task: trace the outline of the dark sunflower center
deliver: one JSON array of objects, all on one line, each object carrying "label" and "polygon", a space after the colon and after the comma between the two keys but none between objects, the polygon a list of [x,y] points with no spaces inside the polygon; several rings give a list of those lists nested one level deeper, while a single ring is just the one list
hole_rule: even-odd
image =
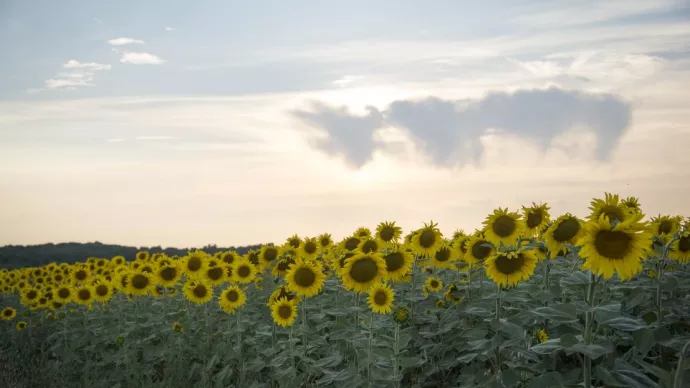
[{"label": "dark sunflower center", "polygon": [[95,290],[97,295],[102,297],[107,295],[108,293],[108,287],[104,285],[100,284],[102,285],[98,285]]},{"label": "dark sunflower center", "polygon": [[226,295],[226,299],[231,302],[235,302],[238,301],[239,297],[238,293],[234,290],[230,290]]},{"label": "dark sunflower center", "polygon": [[525,263],[524,257],[521,253],[518,256],[513,258],[509,258],[505,255],[498,256],[495,262],[496,269],[502,274],[509,275],[520,271]]},{"label": "dark sunflower center", "polygon": [[233,254],[227,254],[223,257],[223,261],[228,264],[232,264],[233,263],[235,258]]},{"label": "dark sunflower center", "polygon": [[395,234],[395,229],[387,226],[387,227],[382,228],[380,235],[381,240],[388,242],[392,240]]},{"label": "dark sunflower center", "polygon": [[33,300],[33,299],[37,298],[38,295],[36,291],[32,290],[27,293],[27,297],[29,300]]},{"label": "dark sunflower center", "polygon": [[351,238],[348,238],[344,245],[346,250],[351,250],[349,251],[355,250],[360,243],[360,241],[358,238],[354,237],[349,237]]},{"label": "dark sunflower center", "polygon": [[543,219],[543,216],[541,212],[542,211],[534,210],[527,214],[526,223],[529,228],[534,228],[538,227],[541,223]]},{"label": "dark sunflower center", "polygon": [[201,268],[202,264],[201,259],[195,257],[191,257],[193,258],[190,258],[187,264],[187,268],[191,271],[197,271]]},{"label": "dark sunflower center", "polygon": [[620,221],[624,220],[625,216],[621,208],[616,206],[606,205],[608,206],[603,207],[601,211],[601,213],[605,214],[611,221],[617,220]]},{"label": "dark sunflower center", "polygon": [[78,298],[81,300],[86,301],[91,299],[91,294],[90,290],[86,289],[82,289],[78,291]]},{"label": "dark sunflower center", "polygon": [[505,215],[501,215],[494,221],[492,225],[492,229],[497,236],[502,237],[507,237],[511,235],[515,232],[517,225],[515,220],[511,217]]},{"label": "dark sunflower center", "polygon": [[491,248],[483,245],[488,243],[484,240],[480,240],[472,246],[471,251],[473,256],[477,259],[482,260],[486,258],[490,253],[491,252]]},{"label": "dark sunflower center", "polygon": [[466,239],[459,242],[460,249],[463,254],[467,252],[467,241]]},{"label": "dark sunflower center", "polygon": [[146,254],[142,253],[141,253],[137,255],[137,259],[139,260],[143,260],[146,259]]},{"label": "dark sunflower center", "polygon": [[316,253],[318,248],[316,244],[317,243],[311,242],[313,241],[309,241],[305,243],[304,248],[304,252],[311,255],[312,254]]},{"label": "dark sunflower center", "polygon": [[405,261],[402,252],[393,252],[386,255],[385,258],[387,269],[390,273],[398,270],[403,267]]},{"label": "dark sunflower center", "polygon": [[657,234],[661,235],[664,234],[669,234],[672,230],[672,222],[665,220],[660,223],[658,229]]},{"label": "dark sunflower center", "polygon": [[291,247],[296,249],[299,248],[300,244],[301,244],[301,240],[296,238],[293,238],[289,240],[289,244]]},{"label": "dark sunflower center", "polygon": [[223,269],[219,267],[213,267],[207,271],[207,275],[211,280],[215,281],[219,279],[223,276]]},{"label": "dark sunflower center", "polygon": [[315,273],[309,268],[305,268],[301,267],[303,268],[298,268],[295,272],[294,276],[294,280],[296,284],[302,287],[310,287],[315,283],[316,277]]},{"label": "dark sunflower center", "polygon": [[129,276],[127,275],[125,275],[121,277],[120,282],[121,287],[123,287],[123,288],[127,286]]},{"label": "dark sunflower center", "polygon": [[251,273],[251,269],[246,265],[242,265],[244,266],[240,266],[237,270],[237,273],[239,277],[243,278],[248,277]]},{"label": "dark sunflower center", "polygon": [[141,269],[142,272],[146,272],[151,273],[153,272],[152,268],[150,266],[146,265],[147,266],[143,266]]},{"label": "dark sunflower center", "polygon": [[279,271],[286,271],[293,263],[294,265],[294,261],[292,258],[288,258],[283,260],[278,263],[277,267]]},{"label": "dark sunflower center", "polygon": [[378,246],[375,240],[367,240],[362,244],[362,248],[361,249],[363,253],[369,253],[374,252],[378,250]]},{"label": "dark sunflower center", "polygon": [[434,280],[433,279],[430,283],[431,288],[435,289],[438,288],[439,284],[438,281]]},{"label": "dark sunflower center", "polygon": [[163,280],[168,281],[172,281],[177,275],[177,271],[175,268],[171,267],[165,267],[160,271],[160,275]]},{"label": "dark sunflower center", "polygon": [[423,249],[424,248],[428,248],[434,245],[436,241],[437,237],[433,230],[431,230],[427,229],[422,232],[419,238],[419,242]]},{"label": "dark sunflower center", "polygon": [[273,248],[270,248],[266,249],[263,256],[264,260],[269,261],[269,262],[274,260],[277,258],[278,254],[278,253],[277,249]]},{"label": "dark sunflower center", "polygon": [[329,238],[325,237],[324,237],[320,239],[320,242],[319,242],[322,247],[325,247],[329,245],[331,241],[330,240]]},{"label": "dark sunflower center", "polygon": [[686,252],[690,251],[690,236],[684,236],[679,239],[678,246],[679,251],[684,252]]},{"label": "dark sunflower center", "polygon": [[289,319],[292,315],[292,308],[289,306],[285,305],[281,305],[278,309],[278,315],[283,319]]},{"label": "dark sunflower center", "polygon": [[57,273],[54,277],[54,280],[57,282],[61,282],[63,279],[62,275],[58,274]]},{"label": "dark sunflower center", "polygon": [[87,278],[87,274],[86,271],[82,270],[80,270],[75,273],[75,278],[80,281],[82,281],[86,279]]},{"label": "dark sunflower center", "polygon": [[620,231],[611,231],[603,230],[598,232],[595,237],[594,246],[598,253],[602,256],[608,259],[623,259],[630,250],[632,241],[632,237],[628,234]]},{"label": "dark sunflower center", "polygon": [[435,259],[440,262],[445,262],[449,260],[451,255],[451,251],[448,248],[444,247],[440,249],[435,253]]},{"label": "dark sunflower center", "polygon": [[148,277],[141,274],[134,274],[136,275],[132,276],[131,283],[134,288],[139,290],[144,289],[148,287],[150,282]]},{"label": "dark sunflower center", "polygon": [[366,283],[371,281],[377,277],[378,273],[378,268],[375,262],[370,258],[366,257],[362,259],[355,262],[352,266],[349,273],[350,277],[354,280],[359,283]]},{"label": "dark sunflower center", "polygon": [[388,296],[386,292],[382,290],[380,290],[375,293],[374,298],[374,303],[379,306],[381,306],[386,305],[386,304],[388,300]]},{"label": "dark sunflower center", "polygon": [[577,219],[571,217],[564,220],[556,227],[553,233],[553,237],[556,241],[561,243],[566,242],[570,240],[575,237],[580,230],[581,226]]},{"label": "dark sunflower center", "polygon": [[53,306],[53,308],[58,309],[62,307],[63,305],[62,303],[54,301],[52,304]]},{"label": "dark sunflower center", "polygon": [[12,316],[13,312],[13,311],[8,309],[4,311],[4,315],[7,316],[7,317]]},{"label": "dark sunflower center", "polygon": [[199,298],[203,298],[207,296],[208,292],[207,288],[203,285],[200,284],[200,285],[195,286],[194,290],[193,288],[193,293],[195,297]]}]

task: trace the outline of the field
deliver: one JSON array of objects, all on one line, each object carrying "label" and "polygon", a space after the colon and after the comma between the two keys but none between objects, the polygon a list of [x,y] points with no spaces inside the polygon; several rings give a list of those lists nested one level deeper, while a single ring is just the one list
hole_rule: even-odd
[{"label": "field", "polygon": [[608,194],[591,202],[591,213],[582,218],[569,214],[551,218],[548,206],[533,204],[518,211],[497,208],[476,231],[444,237],[432,221],[405,235],[394,222],[383,222],[371,230],[363,226],[338,243],[328,233],[312,238],[289,237],[282,245],[267,245],[241,256],[230,250],[212,255],[196,249],[181,257],[138,251],[136,257],[90,258],[73,264],[57,263],[0,271],[0,386],[9,387],[551,387],[690,387],[690,221],[679,216],[646,217],[637,200]]}]

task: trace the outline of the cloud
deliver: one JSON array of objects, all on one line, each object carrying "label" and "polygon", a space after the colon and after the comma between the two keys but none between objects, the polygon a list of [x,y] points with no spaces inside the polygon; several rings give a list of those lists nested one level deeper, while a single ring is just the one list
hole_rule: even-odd
[{"label": "cloud", "polygon": [[142,44],[146,43],[142,40],[135,39],[126,37],[119,37],[112,39],[108,40],[108,43],[115,46],[119,46],[133,44]]},{"label": "cloud", "polygon": [[93,71],[110,70],[112,66],[109,64],[101,64],[93,62],[86,63],[82,63],[76,60],[70,60],[63,65],[64,68],[73,69],[87,69]]},{"label": "cloud", "polygon": [[371,159],[375,146],[372,132],[383,124],[383,115],[374,107],[370,106],[366,108],[367,113],[362,116],[354,115],[345,107],[336,108],[316,102],[311,105],[311,111],[301,110],[294,111],[293,114],[310,125],[326,132],[326,137],[313,140],[311,145],[329,154],[342,155],[351,164],[356,167],[361,167]]},{"label": "cloud", "polygon": [[52,78],[45,80],[45,88],[48,89],[73,88],[76,87],[85,87],[96,86],[90,82],[90,79],[68,79],[70,78],[61,79],[59,78],[55,79]]},{"label": "cloud", "polygon": [[177,29],[178,28],[170,27],[166,26],[165,29],[167,31],[176,31]]},{"label": "cloud", "polygon": [[161,64],[165,62],[164,60],[154,55],[148,53],[142,52],[124,52],[120,60],[121,63],[140,64],[150,64],[154,65]]},{"label": "cloud", "polygon": [[449,100],[433,97],[417,100],[395,100],[381,111],[373,107],[367,107],[367,116],[359,116],[349,113],[346,108],[338,108],[314,102],[311,110],[299,110],[292,113],[308,124],[323,130],[328,136],[316,142],[316,148],[330,154],[342,155],[350,164],[360,167],[371,159],[376,145],[373,139],[374,133],[377,129],[390,126],[402,129],[415,144],[437,165],[451,166],[480,160],[484,150],[481,139],[489,132],[521,138],[543,149],[548,148],[555,137],[571,129],[585,128],[596,134],[595,157],[602,162],[608,160],[620,137],[629,126],[631,118],[631,105],[618,96],[609,94],[595,94],[561,89],[553,87],[548,89],[523,89],[512,93],[492,92],[480,99]]}]

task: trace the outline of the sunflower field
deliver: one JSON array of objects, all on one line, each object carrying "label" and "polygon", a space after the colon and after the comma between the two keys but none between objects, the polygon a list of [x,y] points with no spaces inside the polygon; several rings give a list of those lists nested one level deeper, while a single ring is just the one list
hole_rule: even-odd
[{"label": "sunflower field", "polygon": [[281,245],[268,245],[242,256],[231,250],[211,255],[197,249],[180,258],[140,251],[135,258],[89,258],[82,262],[0,271],[0,387],[552,387],[690,387],[690,221],[680,216],[661,215],[646,219],[636,198],[607,194],[601,199],[594,199],[585,219],[568,213],[552,218],[546,204],[533,204],[516,211],[499,208],[487,216],[481,228],[469,233],[458,231],[445,238],[433,221],[405,235],[395,222],[381,222],[373,231],[363,226],[338,243],[328,234],[307,238],[294,235]]}]

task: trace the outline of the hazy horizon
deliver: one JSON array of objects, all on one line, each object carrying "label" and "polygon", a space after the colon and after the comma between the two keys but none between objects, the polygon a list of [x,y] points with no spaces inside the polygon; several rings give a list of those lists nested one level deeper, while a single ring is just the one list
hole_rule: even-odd
[{"label": "hazy horizon", "polygon": [[0,113],[0,245],[84,242],[161,247],[242,246],[267,242],[282,243],[289,235],[314,236],[327,231],[339,240],[362,225],[373,229],[380,221],[395,221],[407,232],[433,219],[447,236],[457,229],[474,230],[494,208],[549,203],[553,217],[568,212],[584,217],[591,199],[607,192],[639,197],[644,214],[690,214],[690,110],[685,96],[690,85],[690,7],[683,1],[613,1],[594,3],[559,1],[492,1],[480,3],[399,1],[330,3],[258,1],[249,3],[213,0],[194,4],[178,1],[91,3],[2,1],[0,9]]}]

